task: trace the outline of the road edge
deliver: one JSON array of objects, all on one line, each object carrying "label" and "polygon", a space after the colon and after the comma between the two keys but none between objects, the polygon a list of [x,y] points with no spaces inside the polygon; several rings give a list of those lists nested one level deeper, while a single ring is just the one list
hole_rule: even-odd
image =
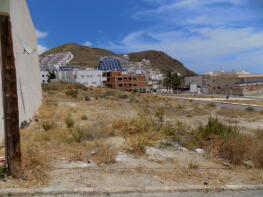
[{"label": "road edge", "polygon": [[231,191],[235,192],[236,191],[253,191],[263,190],[263,183],[258,185],[235,185],[213,186],[194,185],[180,186],[171,186],[155,187],[147,186],[143,188],[125,187],[119,187],[103,188],[103,191],[100,191],[96,188],[83,188],[67,189],[47,187],[48,188],[34,188],[36,189],[28,188],[14,188],[0,189],[0,196],[29,196],[42,195],[46,195],[77,194],[95,195],[98,194],[117,194],[140,193],[161,193],[184,192],[212,192]]}]

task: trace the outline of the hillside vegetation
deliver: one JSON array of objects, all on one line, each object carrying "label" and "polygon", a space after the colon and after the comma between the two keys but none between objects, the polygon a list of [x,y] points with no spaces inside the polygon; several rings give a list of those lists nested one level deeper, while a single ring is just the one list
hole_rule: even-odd
[{"label": "hillside vegetation", "polygon": [[[61,52],[72,52],[75,58],[69,63],[73,64],[82,65],[83,67],[87,66],[92,67],[97,67],[98,61],[101,56],[120,56],[123,54],[117,54],[111,51],[104,49],[96,48],[92,48],[84,46],[74,43],[70,43],[61,45],[43,53],[42,55],[47,55],[52,53]],[[160,51],[148,50],[150,51],[146,51],[133,53],[128,54],[131,61],[141,61],[143,58],[148,59],[151,61],[153,68],[157,68],[163,71],[171,71],[178,72],[186,76],[192,76],[197,74],[187,68],[180,62],[176,60],[164,53]]]}]

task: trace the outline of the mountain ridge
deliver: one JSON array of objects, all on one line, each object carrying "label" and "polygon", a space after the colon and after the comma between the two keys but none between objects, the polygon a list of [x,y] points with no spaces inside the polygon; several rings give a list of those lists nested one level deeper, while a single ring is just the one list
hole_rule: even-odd
[{"label": "mountain ridge", "polygon": [[[70,64],[75,65],[80,65],[84,67],[97,67],[98,61],[101,56],[116,56],[120,57],[124,54],[118,54],[106,49],[97,48],[93,48],[85,46],[80,45],[75,43],[66,43],[53,48],[41,54],[40,56],[44,56],[52,53],[61,52],[73,52],[74,57]],[[179,61],[171,57],[165,53],[161,51],[151,50],[145,51],[128,53],[130,60],[134,62],[137,61],[141,61],[142,59],[146,59],[150,60],[153,68],[156,68],[163,72],[169,71],[178,72],[185,76],[193,76],[197,74],[186,67]]]}]

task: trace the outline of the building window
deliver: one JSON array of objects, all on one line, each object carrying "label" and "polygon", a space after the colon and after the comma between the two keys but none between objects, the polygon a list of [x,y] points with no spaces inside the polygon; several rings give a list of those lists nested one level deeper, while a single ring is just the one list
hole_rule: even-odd
[{"label": "building window", "polygon": [[123,84],[119,84],[119,87],[123,87]]},{"label": "building window", "polygon": [[45,80],[42,80],[43,83],[45,83]]},{"label": "building window", "polygon": [[92,85],[97,85],[97,83],[96,82],[92,82]]},{"label": "building window", "polygon": [[89,75],[86,75],[87,78],[89,78]]},{"label": "building window", "polygon": [[81,75],[82,78],[84,78],[84,75]]},{"label": "building window", "polygon": [[120,77],[117,79],[121,81],[123,79]]},{"label": "building window", "polygon": [[45,75],[42,75],[42,77],[45,77]]},{"label": "building window", "polygon": [[94,75],[90,75],[91,79],[93,76]]},{"label": "building window", "polygon": [[137,80],[134,76],[133,80]]},{"label": "building window", "polygon": [[131,76],[130,78],[129,76],[129,80],[132,80]]},{"label": "building window", "polygon": [[98,77],[101,77],[101,75],[98,75]]}]

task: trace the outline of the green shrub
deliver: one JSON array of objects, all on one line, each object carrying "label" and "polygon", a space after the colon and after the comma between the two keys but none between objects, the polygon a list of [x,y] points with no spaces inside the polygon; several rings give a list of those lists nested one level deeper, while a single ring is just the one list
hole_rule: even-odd
[{"label": "green shrub", "polygon": [[64,121],[67,127],[68,128],[72,128],[74,125],[74,121],[71,117],[70,114]]},{"label": "green shrub", "polygon": [[200,126],[199,128],[199,132],[206,138],[210,136],[211,135],[223,136],[236,135],[239,133],[238,128],[235,126],[225,125],[218,120],[218,119],[210,117],[207,124],[204,126]]}]

